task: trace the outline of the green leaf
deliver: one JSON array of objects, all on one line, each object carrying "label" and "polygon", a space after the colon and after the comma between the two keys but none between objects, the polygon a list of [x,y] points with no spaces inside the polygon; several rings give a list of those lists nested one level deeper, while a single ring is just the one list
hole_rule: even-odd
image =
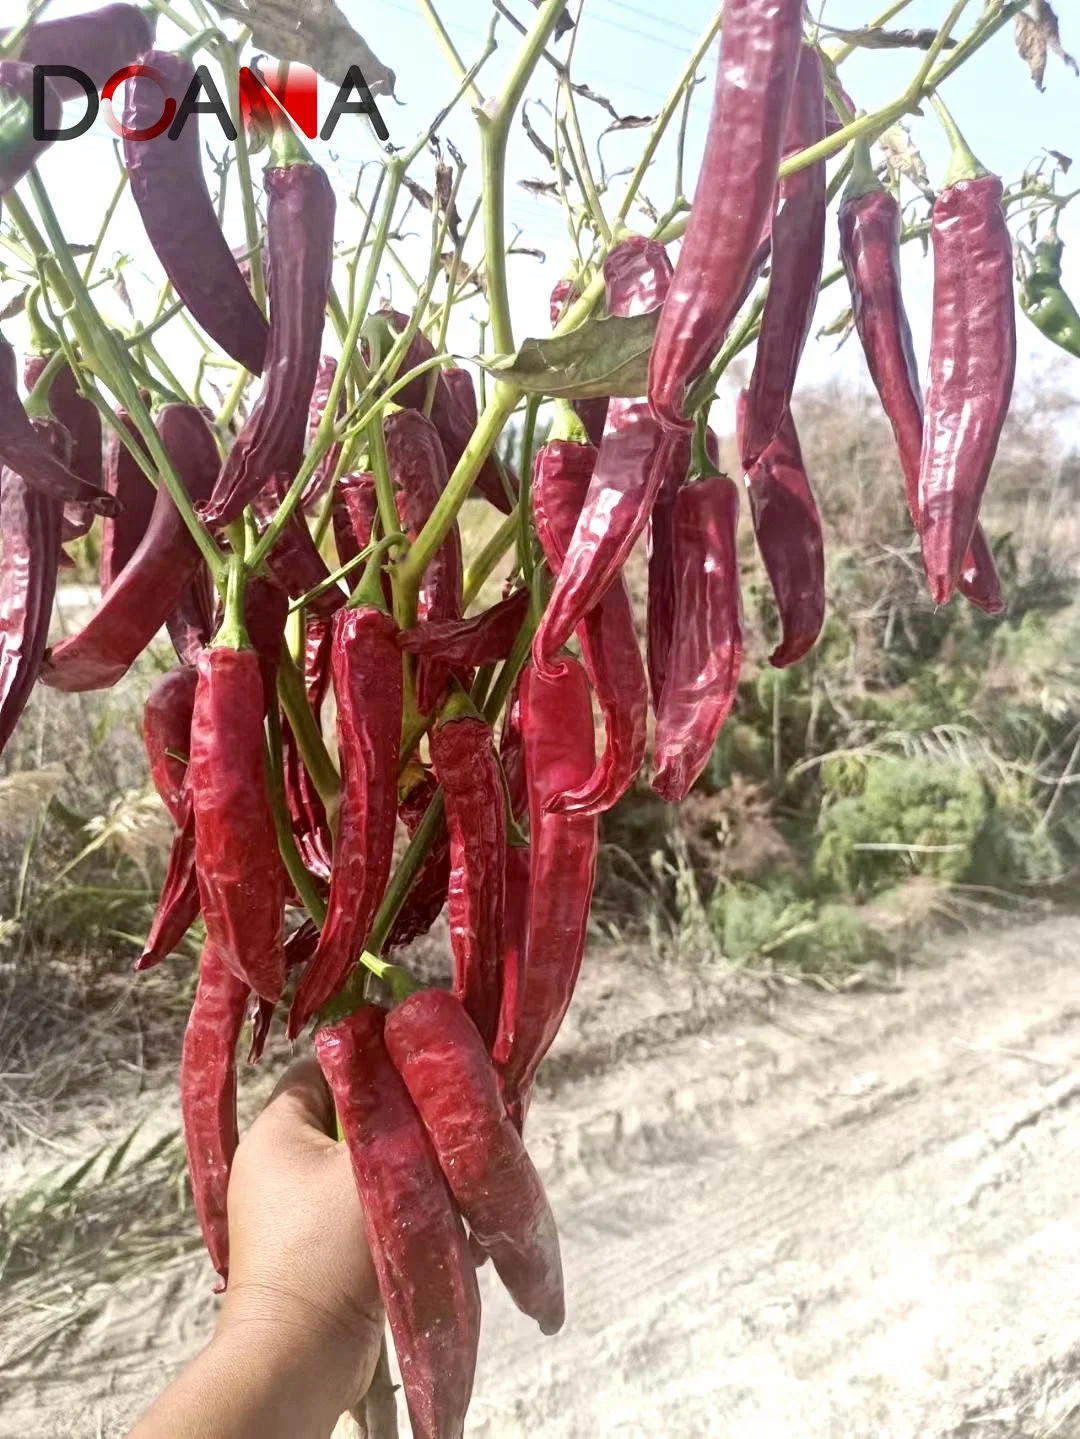
[{"label": "green leaf", "polygon": [[573,400],[603,397],[636,398],[646,394],[649,357],[661,311],[656,309],[647,314],[627,318],[609,317],[589,320],[579,328],[563,336],[526,340],[514,355],[497,357],[487,361],[478,357],[476,362],[498,379],[504,380],[526,393]]}]

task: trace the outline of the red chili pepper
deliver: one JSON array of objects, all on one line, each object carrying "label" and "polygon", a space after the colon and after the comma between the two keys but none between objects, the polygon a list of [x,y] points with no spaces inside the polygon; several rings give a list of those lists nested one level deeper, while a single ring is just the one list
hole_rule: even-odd
[{"label": "red chili pepper", "polygon": [[[403,902],[384,947],[386,955],[428,932],[447,903],[450,873],[450,842],[444,819],[440,825]],[[399,815],[411,840],[439,788],[434,776],[414,760],[402,776],[399,785]]]},{"label": "red chili pepper", "polygon": [[189,792],[186,797],[183,821],[172,842],[164,881],[142,954],[134,967],[140,972],[150,969],[178,948],[201,911],[201,905],[196,864],[194,815]]},{"label": "red chili pepper", "polygon": [[302,462],[310,402],[318,373],[325,312],[332,275],[336,199],[326,173],[301,152],[290,130],[275,129],[273,163],[265,172],[271,320],[266,356],[267,377],[259,398],[230,453],[203,516],[215,528],[231,523],[276,475],[296,476]]},{"label": "red chili pepper", "polygon": [[[307,443],[310,450],[324,414],[337,371],[337,363],[332,357],[324,355],[319,361],[314,388],[309,406],[307,433]],[[326,453],[304,491],[302,498],[302,506],[305,511],[313,508],[330,487],[341,455],[342,445],[337,441]],[[337,418],[342,418],[344,414],[344,395],[338,405]]]},{"label": "red chili pepper", "polygon": [[[0,197],[13,189],[53,142],[35,139],[33,109],[34,73],[32,64],[4,59],[0,64],[0,106],[5,111],[3,129],[0,135]],[[45,79],[42,122],[45,130],[57,130],[61,124],[63,107],[60,95],[51,82]]]},{"label": "red chili pepper", "polygon": [[[49,652],[41,676],[43,683],[68,692],[107,688],[118,682],[153,639],[198,572],[201,559],[197,545],[163,484],[158,490],[149,528],[126,566],[115,579],[107,595],[81,631],[60,641]],[[218,471],[218,455],[212,434],[200,411],[189,405],[168,405],[157,419],[161,440],[191,499],[196,502],[209,494]]]},{"label": "red chili pepper", "polygon": [[500,967],[503,953],[506,831],[505,800],[499,763],[494,752],[490,727],[474,710],[466,694],[459,690],[448,701],[431,733],[429,743],[436,776],[443,789],[450,846],[449,919],[454,965],[454,989],[489,1048],[495,1039],[500,1004]]},{"label": "red chili pepper", "polygon": [[[743,465],[747,472],[773,440],[790,406],[797,370],[813,319],[823,265],[826,217],[826,163],[822,160],[779,182],[771,232],[771,277],[762,315],[754,367],[747,391],[743,438]],[[823,139],[826,130],[822,64],[815,48],[802,46],[786,125],[785,150],[789,153],[800,151]]]},{"label": "red chili pepper", "polygon": [[[0,531],[4,540],[0,552],[0,749],[2,753],[20,718],[38,675],[47,642],[61,548],[62,501],[29,484],[21,474],[7,467],[0,472]],[[67,452],[67,435],[55,422],[38,422],[35,442],[60,456]]]},{"label": "red chili pepper", "polygon": [[[298,598],[321,585],[329,578],[330,573],[299,510],[293,510],[280,537],[267,556],[267,568],[290,597]],[[261,529],[271,521],[291,485],[291,476],[283,472],[272,475],[252,502],[252,510]],[[346,596],[339,584],[334,584],[313,598],[306,607],[316,614],[330,616],[345,604]]]},{"label": "red chili pepper", "polygon": [[194,579],[184,591],[166,619],[166,624],[175,652],[182,663],[192,666],[196,664],[199,652],[209,641],[213,632],[216,594],[209,570],[204,563],[199,563]]},{"label": "red chili pepper", "polygon": [[[573,401],[573,408],[584,426],[590,443],[598,448],[601,443],[605,428],[609,404],[609,399],[601,398]],[[580,288],[568,277],[563,277],[552,290],[549,305],[550,321],[553,329],[558,323],[567,307],[580,296]]]},{"label": "red chili pepper", "polygon": [[307,1021],[338,992],[360,954],[389,876],[393,852],[397,810],[396,783],[403,704],[402,667],[396,644],[398,626],[382,607],[379,555],[374,556],[349,607],[335,617],[332,656],[333,687],[337,706],[338,744],[342,784],[338,828],[327,913],[317,950],[300,979],[289,1015],[288,1036],[295,1039]]},{"label": "red chili pepper", "polygon": [[980,166],[954,130],[953,160],[945,186],[936,196],[931,217],[934,279],[929,376],[918,494],[923,559],[934,604],[947,604],[961,575],[978,518],[978,512],[1010,404],[1015,372],[1016,345],[1012,245],[1002,208],[1002,183]]},{"label": "red chili pepper", "polygon": [[515,821],[520,821],[527,809],[528,801],[525,776],[524,739],[521,728],[520,675],[516,681],[505,709],[500,739],[499,756],[505,781],[510,812]]},{"label": "red chili pepper", "polygon": [[[493,1054],[500,1061],[514,1035],[518,1015],[525,991],[525,983],[531,899],[531,852],[528,846],[510,842],[506,854],[504,945],[502,969],[502,990],[498,1029]],[[524,1116],[522,1106],[511,1093],[505,1097],[515,1127],[521,1134]],[[499,1075],[500,1090],[504,1087],[501,1069]],[[522,783],[524,787],[524,759],[522,755]]]},{"label": "red chili pepper", "polygon": [[673,534],[675,606],[670,647],[656,725],[653,789],[669,803],[678,803],[685,797],[708,761],[721,728],[735,700],[742,657],[741,609],[737,541],[739,494],[733,480],[718,471],[700,446],[689,479],[679,490],[674,503]]},{"label": "red chili pepper", "polygon": [[[99,91],[116,72],[149,50],[153,42],[155,18],[133,4],[115,3],[86,13],[36,22],[29,27],[20,46],[20,60],[27,65],[62,65],[78,67]],[[63,100],[85,99],[84,90],[78,81],[57,75],[49,80]],[[10,32],[0,30],[0,41]]]},{"label": "red chili pepper", "polygon": [[265,714],[276,703],[278,671],[283,650],[288,611],[288,598],[284,591],[271,580],[255,577],[248,580],[244,597],[244,624],[252,647],[258,657],[263,689]]},{"label": "red chili pepper", "polygon": [[[839,210],[841,253],[852,298],[852,313],[871,377],[894,433],[903,474],[909,512],[917,530],[919,519],[918,485],[923,433],[923,404],[912,338],[902,294],[899,249],[902,215],[896,198],[877,181],[866,145],[856,146],[856,163]],[[977,525],[958,585],[965,596],[991,613],[999,613],[1003,607],[996,567],[981,527]]]},{"label": "red chili pepper", "polygon": [[249,986],[235,976],[210,941],[202,953],[195,998],[185,1033],[180,1066],[180,1092],[185,1144],[195,1208],[211,1260],[225,1287],[229,1265],[229,1241],[226,1198],[231,1167],[238,1142],[236,1103],[235,1049],[248,1011]]},{"label": "red chili pepper", "polygon": [[[781,669],[801,659],[814,644],[823,625],[825,606],[824,551],[820,517],[808,479],[793,419],[789,411],[776,436],[745,478],[757,545],[775,595],[782,626],[782,641],[768,658],[771,665]],[[743,398],[740,394],[737,423],[741,431]]]},{"label": "red chili pepper", "polygon": [[[95,405],[79,392],[76,380],[70,368],[64,363],[51,381],[48,392],[48,404],[51,414],[68,432],[71,438],[71,454],[69,469],[95,491],[102,487],[102,426],[100,414]],[[90,505],[72,504],[66,508],[63,534],[65,541],[80,537],[88,531],[93,523],[94,513]],[[35,355],[25,360],[23,378],[28,392],[33,389],[48,363],[49,356]]]},{"label": "red chili pepper", "polygon": [[383,1013],[367,1005],[339,1023],[316,1031],[315,1053],[333,1093],[365,1217],[368,1239],[395,1345],[415,1439],[461,1439],[473,1383],[480,1328],[480,1300],[467,1239],[427,1135],[402,1080],[390,1060],[383,1041]]},{"label": "red chili pepper", "polygon": [[371,543],[372,530],[378,509],[374,478],[369,472],[342,476],[335,489],[332,499],[332,521],[339,564],[344,565],[357,558]]},{"label": "red chili pepper", "polygon": [[[197,116],[189,114],[175,139],[167,129],[148,139],[129,135],[124,141],[124,155],[133,197],[148,238],[171,283],[195,321],[229,355],[254,374],[262,374],[267,351],[268,327],[242,276],[224,236],[205,179]],[[184,56],[159,49],[148,51],[139,62],[154,74],[143,74],[127,81],[123,120],[126,131],[141,132],[154,129],[163,115],[163,104],[174,112],[194,79],[194,67]]]},{"label": "red chili pepper", "polygon": [[428,1133],[447,1184],[474,1238],[489,1255],[515,1304],[538,1323],[544,1334],[555,1334],[564,1324],[565,1306],[558,1232],[539,1177],[505,1110],[490,1057],[473,1023],[455,997],[444,991],[431,989],[415,993],[392,1011],[385,1023],[384,1042]]},{"label": "red chili pepper", "polygon": [[507,1108],[519,1131],[522,1127],[536,1072],[569,1008],[584,953],[598,846],[597,817],[551,813],[550,799],[582,784],[594,768],[594,743],[588,680],[579,664],[568,657],[554,679],[546,679],[531,664],[521,675],[521,702],[530,816],[530,892],[527,950],[515,1014],[503,1009],[494,1052]]},{"label": "red chili pepper", "polygon": [[746,294],[748,278],[772,209],[786,120],[799,55],[802,25],[803,0],[731,0],[725,10],[712,112],[692,207],[669,297],[663,310],[650,358],[649,396],[655,415],[666,427],[690,429],[691,421],[684,414],[685,393],[713,359]]},{"label": "red chili pepper", "polygon": [[507,659],[529,611],[529,594],[525,588],[520,589],[470,619],[426,620],[413,629],[400,633],[399,644],[402,649],[416,655],[442,661],[459,674],[483,665],[499,663]]},{"label": "red chili pepper", "polygon": [[[534,664],[546,673],[581,620],[614,582],[646,522],[666,471],[666,449],[663,433],[644,400],[613,399],[609,404],[607,425],[584,506],[533,644]],[[614,248],[604,263],[608,312],[626,317],[646,313],[663,304],[672,273],[664,247],[635,235]]]},{"label": "red chili pepper", "polygon": [[[116,432],[111,430],[106,444],[105,486],[108,492],[116,497],[121,507],[118,515],[104,523],[99,561],[99,576],[102,594],[106,593],[135,553],[151,523],[156,495],[155,489]],[[125,429],[146,455],[146,448],[134,424],[125,411],[119,411],[119,417]]]},{"label": "red chili pepper", "polygon": [[[553,808],[569,813],[598,814],[611,807],[632,784],[640,769],[645,756],[648,696],[646,681],[625,581],[618,575],[599,601],[586,614],[576,629],[583,659],[603,714],[606,736],[605,750],[591,778],[577,790],[552,798]],[[533,475],[532,500],[536,529],[552,572],[559,575],[589,494],[597,453],[590,445],[553,437],[537,454]],[[580,438],[584,438],[583,427],[562,410],[553,430],[557,437],[577,424]]]},{"label": "red chili pepper", "polygon": [[193,668],[180,668],[164,674],[152,688],[144,705],[143,718],[143,738],[152,782],[177,826],[183,823],[183,804],[197,676]]}]

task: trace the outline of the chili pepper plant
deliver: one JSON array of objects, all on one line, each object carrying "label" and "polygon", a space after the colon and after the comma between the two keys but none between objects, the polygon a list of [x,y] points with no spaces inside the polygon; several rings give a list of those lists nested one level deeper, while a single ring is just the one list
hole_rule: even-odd
[{"label": "chili pepper plant", "polygon": [[[415,1435],[463,1434],[481,1325],[476,1266],[485,1260],[545,1335],[573,1322],[553,1215],[525,1146],[535,1075],[569,1007],[586,948],[601,816],[644,774],[666,804],[686,798],[728,723],[751,625],[740,595],[739,528],[752,532],[773,599],[771,666],[805,663],[826,623],[824,530],[797,430],[798,378],[819,294],[846,278],[858,342],[894,437],[915,542],[934,604],[1007,605],[979,512],[1010,405],[1015,364],[1014,232],[1024,313],[1065,352],[1080,354],[1076,311],[1061,289],[1060,215],[1071,199],[1046,160],[1008,184],[972,154],[942,92],[1025,7],[1024,0],[942,4],[934,29],[897,29],[898,4],[864,29],[839,32],[796,0],[726,0],[693,49],[629,172],[611,176],[586,143],[583,107],[598,100],[573,67],[578,7],[538,0],[514,29],[499,5],[476,61],[462,61],[431,0],[419,4],[450,61],[445,108],[410,144],[378,141],[351,189],[337,184],[282,110],[240,107],[236,75],[251,34],[210,0],[154,0],[159,34],[137,6],[117,4],[58,21],[28,17],[0,37],[0,188],[4,277],[19,281],[32,332],[21,397],[14,348],[0,337],[0,747],[8,741],[35,684],[76,692],[113,687],[166,628],[176,657],[145,705],[148,769],[176,828],[167,877],[139,967],[166,962],[192,928],[206,936],[179,1077],[195,1209],[222,1286],[228,1283],[227,1179],[236,1141],[237,1043],[315,1042],[353,1163]],[[32,127],[33,64],[44,58],[79,66],[99,83],[124,64],[148,67],[126,86],[119,180],[87,259],[63,229],[37,164],[49,144]],[[549,80],[556,90],[550,145],[534,130],[573,242],[552,280],[550,333],[515,334],[505,215],[509,134]],[[155,312],[120,323],[101,283],[108,230],[127,186],[163,285]],[[96,524],[102,600],[78,632],[50,639],[50,613],[65,549]],[[174,137],[154,123],[204,73],[221,75],[234,124],[213,175],[197,110]],[[934,192],[910,188],[884,135],[911,116],[943,128],[953,159]],[[929,235],[933,274],[931,346],[917,355],[904,307],[900,248]],[[908,81],[896,95],[848,93],[851,57],[884,47],[910,55]],[[407,946],[448,913],[450,988],[427,990],[409,970]],[[683,166],[688,107],[715,51],[711,111],[698,175]],[[622,570],[639,540],[649,549],[643,644]],[[417,205],[431,227],[428,262],[409,274],[399,235]],[[477,126],[480,176],[467,172],[452,136]],[[482,548],[461,521],[468,500],[493,512]],[[744,351],[754,359],[737,405],[723,381]],[[736,431],[739,466],[722,472],[716,435]],[[234,251],[221,225],[238,200],[246,244]],[[193,375],[173,359],[176,333],[198,348]],[[66,94],[44,82],[45,117],[55,126]],[[463,349],[464,315],[480,318],[479,342]],[[504,582],[497,602],[477,606],[494,575]],[[494,51],[507,61],[498,86],[487,85]]]}]

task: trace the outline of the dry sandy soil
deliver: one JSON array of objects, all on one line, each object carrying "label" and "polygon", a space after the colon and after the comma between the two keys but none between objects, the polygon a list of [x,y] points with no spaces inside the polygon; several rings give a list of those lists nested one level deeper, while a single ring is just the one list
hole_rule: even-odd
[{"label": "dry sandy soil", "polygon": [[[545,1341],[482,1273],[486,1320],[469,1433],[479,1439],[530,1434],[552,1439],[724,1436],[728,1439],[1029,1439],[1080,1435],[1080,924],[1057,919],[956,945],[937,963],[910,970],[895,991],[838,995],[795,993],[767,1006],[705,978],[670,984],[629,957],[595,956],[533,1112],[531,1144],[561,1226],[570,1313],[563,1334]],[[9,1315],[0,1333],[0,1434],[28,1439],[115,1435],[203,1340],[213,1316],[204,1261],[195,1251],[116,1285],[99,1315],[14,1370],[10,1363],[30,1316]],[[159,1089],[132,1102],[160,1126],[175,1121],[175,1096]]]}]

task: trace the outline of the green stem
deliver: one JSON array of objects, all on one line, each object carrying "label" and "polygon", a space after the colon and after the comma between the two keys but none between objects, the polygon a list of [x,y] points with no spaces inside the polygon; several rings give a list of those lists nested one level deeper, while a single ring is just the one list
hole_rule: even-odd
[{"label": "green stem", "polygon": [[97,235],[83,270],[83,280],[88,283],[94,270],[108,230],[128,183],[127,169],[121,166],[119,180],[102,219]]},{"label": "green stem", "polygon": [[929,99],[950,142],[951,150],[950,162],[945,181],[945,188],[950,187],[962,181],[978,178],[988,173],[973,154],[958,126],[939,95],[935,93]]},{"label": "green stem", "polygon": [[367,948],[377,952],[383,948],[411,885],[440,827],[444,813],[444,801],[441,788],[435,794],[400,860],[383,897],[372,926]]},{"label": "green stem", "polygon": [[249,266],[253,297],[264,315],[267,310],[267,299],[261,253],[261,243],[247,135],[240,100],[238,53],[230,46],[230,53],[224,61],[229,107],[237,132],[236,149],[237,170],[239,174],[245,231],[245,239],[250,258]]},{"label": "green stem", "polygon": [[331,828],[335,829],[340,796],[340,778],[323,741],[306,696],[302,674],[289,656],[283,653],[278,672],[278,694],[305,766],[326,809]]},{"label": "green stem", "polygon": [[[242,544],[238,544],[228,562],[227,586],[222,624],[213,640],[213,646],[238,650],[250,649],[251,645],[244,620],[244,597],[247,577]],[[234,537],[241,541],[243,537],[242,527],[237,527]]]}]

